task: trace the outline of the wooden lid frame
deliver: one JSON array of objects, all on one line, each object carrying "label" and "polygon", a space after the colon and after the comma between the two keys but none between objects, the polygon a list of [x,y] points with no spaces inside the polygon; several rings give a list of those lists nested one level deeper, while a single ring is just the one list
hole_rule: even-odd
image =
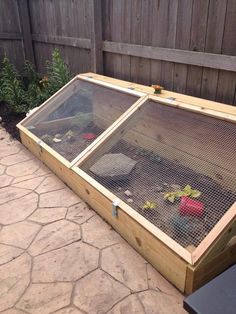
[{"label": "wooden lid frame", "polygon": [[[88,175],[82,168],[92,162],[97,155],[103,153],[111,143],[112,139],[119,138],[124,133],[129,122],[135,114],[139,114],[147,101],[151,100],[161,104],[213,117],[218,119],[236,123],[236,109],[230,106],[176,93],[165,91],[160,96],[153,95],[153,88],[106,77],[92,73],[86,73],[77,76],[44,103],[31,115],[17,125],[20,131],[23,143],[59,175],[77,193],[94,208],[118,231],[140,252],[172,282],[182,291],[190,293],[208,280],[236,260],[236,243],[231,246],[227,245],[236,234],[236,203],[230,208],[193,252],[188,251],[124,202],[119,199],[118,217],[114,218],[111,214],[111,204],[118,197]],[[82,80],[141,97],[92,143],[71,162],[67,160],[30,132],[24,125],[50,106],[52,101],[56,102],[58,98],[67,90],[73,92],[73,84],[78,80]],[[214,266],[214,271],[210,270],[210,265],[219,263],[223,255],[228,257],[224,261],[224,266]],[[127,230],[121,225],[125,220],[129,222],[131,230]],[[59,162],[60,170],[54,165],[55,161]],[[142,241],[148,245],[148,250],[142,245]],[[169,264],[164,259],[171,260]],[[124,227],[129,228],[129,224]]]}]

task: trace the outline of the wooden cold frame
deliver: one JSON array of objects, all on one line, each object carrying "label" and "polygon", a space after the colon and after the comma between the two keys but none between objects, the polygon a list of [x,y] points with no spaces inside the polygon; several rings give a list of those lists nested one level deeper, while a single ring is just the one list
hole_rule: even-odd
[{"label": "wooden cold frame", "polygon": [[[189,294],[221,272],[236,261],[236,242],[234,238],[236,234],[236,204],[233,205],[194,251],[190,252],[176,242],[121,200],[119,201],[117,218],[112,216],[112,203],[117,197],[83,171],[79,166],[87,166],[111,144],[111,140],[121,136],[134,114],[138,114],[147,97],[143,97],[125,113],[90,146],[70,163],[53,150],[43,143],[38,143],[38,139],[20,123],[19,126],[22,143],[40,159],[97,212],[160,272],[182,292]],[[236,110],[228,106],[194,98],[187,96],[188,103],[184,103],[182,95],[175,93],[175,100],[164,97],[149,96],[148,98],[170,106],[174,106],[231,121],[236,123]],[[116,84],[117,80],[89,73],[84,76],[94,76],[97,80],[101,79],[105,85]],[[118,81],[126,89],[131,85],[127,82]],[[151,93],[148,87],[141,86],[143,93],[146,89]]]}]

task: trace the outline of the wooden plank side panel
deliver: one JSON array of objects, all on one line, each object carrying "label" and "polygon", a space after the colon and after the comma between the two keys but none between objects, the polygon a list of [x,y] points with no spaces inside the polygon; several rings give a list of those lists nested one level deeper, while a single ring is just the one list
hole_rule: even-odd
[{"label": "wooden plank side panel", "polygon": [[[109,13],[112,15],[111,20],[111,35],[112,41],[116,42],[120,42],[122,38],[122,13],[123,15],[122,7],[122,3],[123,2],[119,1],[112,0],[112,11]],[[114,72],[114,76],[118,78],[122,78],[122,56],[119,54],[113,54],[112,57],[113,66]]]},{"label": "wooden plank side panel", "polygon": [[[131,43],[136,44],[140,44],[141,40],[141,16],[142,2],[138,0],[132,0],[132,7],[131,26]],[[134,82],[138,82],[140,74],[140,61],[139,57],[131,57],[131,69],[130,67],[131,75],[131,80]]]},{"label": "wooden plank side panel", "polygon": [[[141,34],[140,43],[143,45],[151,45],[152,28],[150,16],[152,6],[151,5],[151,1],[145,0],[143,0],[142,3],[141,12],[142,12],[140,17],[141,21],[141,28],[140,30]],[[139,77],[138,82],[141,84],[150,85],[150,70],[151,62],[149,59],[145,58],[140,58],[139,71]]]},{"label": "wooden plank side panel", "polygon": [[103,74],[103,62],[102,41],[102,4],[101,0],[89,0],[90,15],[91,31],[91,68],[93,72]]},{"label": "wooden plank side panel", "polygon": [[188,266],[187,269],[186,277],[185,292],[187,295],[192,293],[211,280],[221,273],[236,262],[236,244],[234,243],[233,245],[228,247],[220,253],[206,263],[202,265],[200,263],[197,267]]},{"label": "wooden plank side panel", "polygon": [[[191,26],[192,12],[193,0],[179,0],[178,3],[177,20],[176,33],[175,48],[180,49],[189,50],[190,38]],[[174,75],[173,90],[180,93],[185,93],[186,89],[187,77],[187,65],[179,64],[175,63]]]},{"label": "wooden plank side panel", "polygon": [[[151,42],[153,47],[157,47],[161,45],[161,17],[160,6],[160,2],[155,0],[152,0],[152,13],[150,17],[152,21],[152,25],[153,29],[152,34],[152,42]],[[153,61],[152,59],[151,64],[150,83],[153,84],[157,84],[162,85],[163,83],[161,75],[161,61],[156,61],[158,60]]]},{"label": "wooden plank side panel", "polygon": [[[178,6],[178,1],[174,1],[168,0],[169,1],[164,1],[163,12],[163,22],[161,31],[162,39],[162,46],[168,48],[174,48],[175,46],[176,34],[177,16]],[[162,62],[161,71],[162,82],[166,89],[168,89],[172,90],[173,88],[174,72],[174,63],[172,62]]]},{"label": "wooden plank side panel", "polygon": [[[121,29],[122,35],[122,42],[129,43],[131,39],[131,25],[132,5],[132,0],[121,0],[122,2],[122,31]],[[121,76],[123,80],[131,80],[131,71],[130,73],[131,67],[131,58],[130,56],[122,55],[121,58]]]},{"label": "wooden plank side panel", "polygon": [[18,35],[20,39],[22,37],[21,32],[20,21],[18,9],[17,0],[0,0],[0,33],[4,34],[3,39],[0,39],[0,69],[1,67],[1,62],[5,55],[9,58],[12,63],[18,68],[16,69],[22,70],[24,63],[24,51],[22,41],[18,40],[14,40],[17,38],[10,38],[14,35]]},{"label": "wooden plank side panel", "polygon": [[31,31],[30,15],[29,8],[29,4],[27,0],[23,1],[18,1],[18,6],[19,14],[20,18],[21,30],[23,37],[23,41],[24,53],[25,59],[29,61],[34,65],[35,65],[35,60],[33,46]]},{"label": "wooden plank side panel", "polygon": [[[190,50],[197,51],[204,51],[205,45],[205,38],[206,34],[207,20],[209,5],[209,0],[195,0],[193,4],[192,18],[191,29]],[[192,66],[188,66],[188,70],[187,83],[186,93],[195,96],[200,96],[201,91],[202,71],[201,67]]]},{"label": "wooden plank side panel", "polygon": [[[111,224],[115,230],[121,234],[126,240],[170,281],[181,291],[184,292],[186,276],[187,263],[155,237],[150,232],[140,225],[121,209],[119,211],[118,218],[114,218],[111,213],[111,200],[99,191],[96,187],[96,183],[91,184],[87,175],[77,168],[74,171],[66,167],[44,149],[41,148],[25,134],[21,131],[21,138],[24,145],[34,154],[39,158],[54,172],[65,182],[85,201],[104,218],[107,222]],[[168,265],[166,262],[168,259]]]},{"label": "wooden plank side panel", "polygon": [[[236,25],[236,2],[233,0],[228,0],[225,21],[224,33],[223,37],[222,54],[235,55],[236,47],[236,31],[235,33]],[[232,72],[220,71],[219,74],[219,79],[218,83],[216,100],[230,104],[235,104],[236,100],[235,101],[236,87],[236,73]]]},{"label": "wooden plank side panel", "polygon": [[[102,26],[103,36],[103,40],[111,40],[111,30],[112,18],[110,13],[112,9],[112,1],[108,0],[104,0],[102,3]],[[104,72],[104,74],[110,76],[110,77],[114,77],[113,63],[112,59],[112,55],[111,53],[103,52]]]},{"label": "wooden plank side panel", "polygon": [[[225,20],[227,0],[215,1],[211,0],[209,6],[209,10],[207,26],[206,43],[205,48],[205,52],[215,53],[220,54],[222,45],[223,36]],[[213,100],[217,99],[216,98],[217,86],[218,82],[218,78],[219,70],[204,68],[203,71],[201,91],[201,97]]]}]

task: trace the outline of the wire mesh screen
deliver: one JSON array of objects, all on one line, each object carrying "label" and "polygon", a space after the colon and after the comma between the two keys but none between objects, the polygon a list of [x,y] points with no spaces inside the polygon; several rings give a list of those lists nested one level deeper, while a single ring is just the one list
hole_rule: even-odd
[{"label": "wire mesh screen", "polygon": [[236,200],[236,163],[235,159],[236,143],[236,125],[229,122],[149,101],[142,105],[142,110],[134,114],[121,138],[115,142],[111,139],[106,151],[103,155],[99,155],[99,150],[94,162],[81,165],[83,169],[121,199],[184,247],[191,251],[199,244]]},{"label": "wire mesh screen", "polygon": [[138,97],[127,93],[97,85],[89,82],[78,80],[72,89],[68,88],[61,92],[61,99],[57,97],[58,101],[47,105],[43,111],[28,122],[25,125],[30,131],[69,161],[71,161],[90,144],[123,113],[134,103],[137,101]]}]

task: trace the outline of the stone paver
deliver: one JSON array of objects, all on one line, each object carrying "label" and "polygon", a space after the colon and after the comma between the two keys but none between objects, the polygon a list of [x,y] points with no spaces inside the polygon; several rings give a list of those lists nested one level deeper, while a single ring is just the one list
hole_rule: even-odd
[{"label": "stone paver", "polygon": [[123,300],[113,307],[114,308],[107,313],[108,314],[119,314],[126,313],[145,314],[144,308],[136,295],[132,294]]},{"label": "stone paver", "polygon": [[4,172],[6,168],[5,166],[1,165],[0,166],[0,174],[1,176]]},{"label": "stone paver", "polygon": [[182,309],[182,304],[178,301],[170,296],[162,293],[160,292],[149,290],[150,291],[146,291],[139,293],[139,298],[142,303],[144,307],[145,311],[146,314],[154,314],[156,313],[155,306],[158,311],[158,314],[171,314],[169,313],[182,314],[186,312]]},{"label": "stone paver", "polygon": [[33,268],[32,275],[33,282],[45,282],[68,281],[74,281],[84,276],[98,267],[99,250],[95,248],[81,242],[77,242],[70,245],[54,251],[38,256],[34,260],[34,264]]},{"label": "stone paver", "polygon": [[29,255],[25,254],[12,261],[0,267],[0,311],[5,310],[14,305],[22,295],[30,282],[30,278],[31,260]]},{"label": "stone paver", "polygon": [[0,175],[0,188],[8,186],[12,181],[13,179],[14,178],[5,174],[4,175]]},{"label": "stone paver", "polygon": [[1,312],[1,314],[27,314],[27,313],[21,310],[16,309],[12,308],[11,309]]},{"label": "stone paver", "polygon": [[181,293],[177,291],[175,287],[172,285],[159,273],[149,264],[147,266],[147,271],[149,288],[155,290],[163,292],[168,295],[173,296],[179,300],[182,301],[183,299],[183,297]]},{"label": "stone paver", "polygon": [[111,278],[108,274],[100,270],[97,270],[92,273],[81,279],[76,285],[75,291],[74,302],[80,309],[88,313],[104,313],[110,309],[113,305],[117,303],[121,300],[126,296],[130,294],[130,291],[120,283]]},{"label": "stone paver", "polygon": [[10,136],[0,126],[0,312],[6,314],[45,314],[49,313],[68,314],[152,314],[186,313],[182,308],[183,296],[121,238],[114,230],[67,187],[41,162],[37,159],[18,142],[11,140]]},{"label": "stone paver", "polygon": [[36,190],[36,192],[40,194],[52,191],[61,189],[65,187],[64,183],[60,180],[54,175],[48,177],[40,184]]},{"label": "stone paver", "polygon": [[[35,190],[39,185],[45,178],[43,175],[42,177],[38,177],[34,178],[35,177],[28,179],[24,180],[20,180],[20,178],[22,179],[23,177],[18,178],[14,179],[13,184],[14,187],[24,188],[26,189]],[[18,182],[20,183],[15,183]]]},{"label": "stone paver", "polygon": [[8,201],[10,202],[0,205],[0,223],[3,224],[12,224],[23,220],[27,217],[37,208],[38,196],[36,193],[33,192],[16,200]]},{"label": "stone paver", "polygon": [[26,189],[24,189],[8,186],[9,187],[0,188],[0,204],[3,204],[12,200],[17,199],[21,197],[30,193],[30,191]]},{"label": "stone paver", "polygon": [[[144,259],[137,253],[133,250],[125,243],[123,243],[104,249],[102,253],[101,265],[102,269],[109,273],[115,278],[126,285],[133,291],[137,291],[146,290],[148,287],[146,272],[146,263]],[[139,274],[139,276],[136,275]]]},{"label": "stone paver", "polygon": [[23,310],[27,311],[28,313],[37,314],[47,314],[57,310],[65,306],[69,305],[72,291],[72,284],[68,283],[54,283],[50,284],[32,284],[18,303],[17,303],[16,307]]},{"label": "stone paver", "polygon": [[85,222],[82,226],[83,236],[83,240],[87,243],[91,244],[99,248],[104,248],[110,245],[121,242],[122,240],[120,236],[107,224],[106,223],[103,219],[96,215],[87,222]]},{"label": "stone paver", "polygon": [[24,252],[24,251],[25,250],[14,247],[8,245],[0,244],[0,265],[4,264],[11,261]]},{"label": "stone paver", "polygon": [[23,150],[17,154],[11,155],[12,156],[7,156],[1,159],[1,164],[4,165],[9,166],[26,161],[30,159],[33,159],[32,155],[27,151],[25,150]]},{"label": "stone paver", "polygon": [[17,177],[29,175],[33,174],[37,170],[38,170],[41,164],[41,162],[33,159],[33,160],[26,161],[19,164],[16,164],[8,167],[6,171],[7,174],[12,176]]},{"label": "stone paver", "polygon": [[84,312],[82,312],[77,309],[73,307],[68,307],[70,308],[65,308],[54,313],[59,314],[84,314]]},{"label": "stone paver", "polygon": [[11,245],[21,248],[26,249],[30,244],[41,227],[38,225],[32,222],[23,221],[15,224],[13,224],[3,227],[0,233],[0,243]]},{"label": "stone paver", "polygon": [[78,225],[74,223],[65,220],[61,220],[44,226],[31,245],[28,250],[30,254],[34,256],[62,247],[80,239],[81,237],[80,229]]},{"label": "stone paver", "polygon": [[68,207],[77,203],[78,202],[78,198],[69,188],[65,188],[60,190],[46,193],[40,195],[40,201],[39,206],[42,207],[57,207],[61,206],[64,207]]},{"label": "stone paver", "polygon": [[64,219],[67,211],[67,208],[65,207],[54,207],[50,208],[44,207],[46,208],[40,208],[35,211],[28,219],[28,220],[33,221],[40,223],[45,224],[59,220]]},{"label": "stone paver", "polygon": [[92,209],[91,210],[88,206],[88,205],[83,202],[78,203],[80,204],[76,204],[70,207],[69,207],[66,218],[69,220],[71,220],[79,224],[81,224],[85,222],[96,214],[95,213]]}]

